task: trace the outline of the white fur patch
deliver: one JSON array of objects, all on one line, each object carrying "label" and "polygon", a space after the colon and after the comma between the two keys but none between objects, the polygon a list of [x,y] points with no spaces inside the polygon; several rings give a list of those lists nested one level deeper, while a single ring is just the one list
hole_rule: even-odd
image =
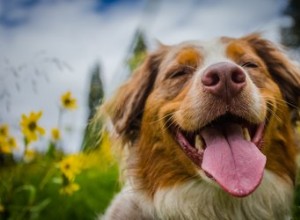
[{"label": "white fur patch", "polygon": [[214,184],[209,183],[203,180],[192,180],[182,185],[171,188],[165,188],[156,192],[153,201],[142,193],[144,191],[134,190],[132,186],[128,185],[116,196],[111,205],[103,217],[99,216],[101,220],[129,220],[127,219],[137,220],[141,219],[146,220],[235,220],[287,220],[291,219],[290,214],[293,196],[293,189],[292,185],[277,176],[270,171],[265,172],[261,185],[249,196],[242,198],[232,197]]},{"label": "white fur patch", "polygon": [[204,61],[203,65],[201,69],[204,69],[213,64],[220,62],[231,62],[233,61],[229,60],[226,54],[226,45],[223,43],[222,43],[220,39],[214,39],[216,40],[209,41],[204,44],[202,48],[203,48],[201,52],[203,53]]},{"label": "white fur patch", "polygon": [[229,195],[221,189],[214,186],[204,181],[191,181],[179,187],[179,186],[172,188],[160,190],[155,194],[154,203],[156,213],[159,219],[168,220],[166,219],[194,220],[198,219],[221,220],[230,220],[234,219],[241,220],[245,219],[258,220],[279,220],[290,219],[290,209],[292,200],[293,190],[291,186],[269,171],[265,171],[264,177],[262,182],[258,189],[249,196],[242,198],[233,197]]}]

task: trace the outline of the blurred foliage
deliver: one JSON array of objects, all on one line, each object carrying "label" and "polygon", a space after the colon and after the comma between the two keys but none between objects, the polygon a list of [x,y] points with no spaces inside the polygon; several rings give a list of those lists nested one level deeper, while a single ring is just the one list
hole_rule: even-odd
[{"label": "blurred foliage", "polygon": [[[21,158],[14,158],[13,152],[21,150],[16,146],[16,141],[12,141],[14,138],[10,133],[8,124],[0,124],[0,218],[1,220],[66,219],[95,219],[97,215],[102,213],[115,193],[119,190],[118,177],[118,168],[110,152],[110,144],[106,134],[103,135],[103,139],[100,146],[92,150],[66,155],[60,150],[61,140],[64,138],[61,132],[61,122],[63,113],[67,113],[67,111],[77,109],[76,99],[69,90],[61,96],[61,105],[59,109],[59,118],[57,126],[48,131],[39,124],[39,120],[43,116],[43,112],[40,111],[22,115],[20,122],[20,130],[23,135],[23,152]],[[48,141],[43,137],[44,142],[39,142],[44,145],[44,153],[35,151],[32,144],[38,140],[48,132],[51,134]]]},{"label": "blurred foliage", "polygon": [[[61,185],[61,174],[57,166],[56,160],[51,159],[39,154],[33,163],[20,163],[5,168],[1,167],[0,174],[1,181],[0,184],[0,197],[1,201],[0,212],[0,219],[54,219],[95,219],[96,215],[104,211],[105,207],[107,206],[113,195],[118,189],[117,175],[118,171],[116,165],[111,165],[104,168],[96,164],[92,165],[85,171],[76,176],[76,181],[80,187],[79,191],[73,194],[67,195],[60,193]],[[101,158],[101,154],[95,152],[95,156]]]},{"label": "blurred foliage", "polygon": [[146,56],[146,52],[140,52],[131,57],[129,61],[128,62],[129,67],[132,71],[134,70],[142,63]]},{"label": "blurred foliage", "polygon": [[97,64],[91,74],[90,87],[89,91],[88,100],[89,114],[88,119],[91,120],[95,114],[97,106],[101,103],[104,96],[104,91],[101,72],[101,68],[99,64]]},{"label": "blurred foliage", "polygon": [[144,35],[143,32],[139,31],[137,31],[134,38],[134,42],[132,50],[132,54],[128,60],[127,62],[129,67],[130,71],[134,71],[144,60],[146,56],[147,52],[147,48]]},{"label": "blurred foliage", "polygon": [[297,182],[295,190],[295,196],[293,210],[293,220],[300,220],[300,182],[299,173],[298,176],[296,183]]},{"label": "blurred foliage", "polygon": [[84,151],[93,149],[98,147],[101,142],[100,132],[102,129],[102,124],[100,121],[96,122],[92,125],[91,126],[91,121],[96,112],[97,108],[102,101],[104,96],[104,91],[103,84],[101,76],[101,68],[99,64],[95,66],[95,67],[91,73],[90,85],[88,98],[88,102],[89,114],[87,124],[84,135],[82,146],[82,148]]},{"label": "blurred foliage", "polygon": [[298,0],[290,0],[288,6],[285,11],[285,14],[289,16],[292,20],[292,24],[291,26],[282,28],[281,33],[282,39],[282,43],[288,47],[297,48],[300,46],[300,1]]}]

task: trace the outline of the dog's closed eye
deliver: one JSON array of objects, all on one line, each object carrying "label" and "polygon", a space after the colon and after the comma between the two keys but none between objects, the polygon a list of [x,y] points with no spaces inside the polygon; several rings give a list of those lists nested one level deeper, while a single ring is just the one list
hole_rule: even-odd
[{"label": "dog's closed eye", "polygon": [[172,70],[168,75],[167,73],[167,78],[172,79],[178,78],[186,76],[191,76],[193,74],[194,68],[186,66],[182,67],[180,67],[180,68],[176,70]]},{"label": "dog's closed eye", "polygon": [[258,66],[258,64],[252,61],[253,62],[249,61],[248,62],[242,63],[241,66],[245,68],[257,68]]}]

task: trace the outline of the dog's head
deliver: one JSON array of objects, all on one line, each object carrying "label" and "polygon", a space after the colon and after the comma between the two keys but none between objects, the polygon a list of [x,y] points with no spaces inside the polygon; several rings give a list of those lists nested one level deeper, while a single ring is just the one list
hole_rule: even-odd
[{"label": "dog's head", "polygon": [[255,34],[237,39],[223,37],[212,42],[186,42],[173,46],[162,46],[155,52],[149,55],[140,68],[133,74],[131,79],[119,89],[115,97],[106,103],[104,107],[111,120],[120,139],[128,146],[129,154],[127,161],[128,175],[151,196],[157,189],[173,186],[192,179],[197,179],[215,183],[232,195],[240,197],[248,195],[256,189],[263,176],[264,169],[268,169],[280,176],[287,181],[293,182],[295,175],[295,143],[291,122],[297,120],[300,91],[300,76],[299,71],[296,67],[275,45]]}]

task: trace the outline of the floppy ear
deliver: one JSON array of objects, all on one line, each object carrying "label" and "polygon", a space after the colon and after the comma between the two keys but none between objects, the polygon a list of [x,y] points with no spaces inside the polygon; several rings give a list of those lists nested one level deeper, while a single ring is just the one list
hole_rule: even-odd
[{"label": "floppy ear", "polygon": [[298,111],[300,104],[300,71],[299,67],[294,63],[286,56],[282,50],[281,50],[271,42],[262,38],[261,38],[259,34],[253,34],[245,37],[245,38],[255,50],[258,55],[263,59],[269,71],[273,78],[279,86],[284,97],[287,102],[288,106],[292,109],[292,120],[296,121],[298,119],[299,121],[299,111]]},{"label": "floppy ear", "polygon": [[138,134],[140,127],[142,117],[146,100],[152,89],[158,72],[160,62],[164,53],[162,47],[158,52],[149,55],[140,67],[134,72],[129,80],[125,84],[120,87],[114,97],[110,100],[104,103],[104,110],[113,123],[115,130],[120,137],[123,142],[134,142]]}]

